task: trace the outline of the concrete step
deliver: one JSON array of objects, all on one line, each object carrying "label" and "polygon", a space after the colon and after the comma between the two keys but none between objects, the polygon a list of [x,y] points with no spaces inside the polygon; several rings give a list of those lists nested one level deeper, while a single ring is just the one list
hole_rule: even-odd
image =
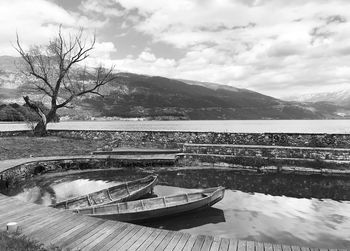
[{"label": "concrete step", "polygon": [[99,151],[95,151],[91,154],[96,155],[164,155],[174,154],[173,155],[183,152],[179,149],[151,149],[131,148],[116,148],[110,151],[105,151],[101,150]]},{"label": "concrete step", "polygon": [[221,163],[225,163],[229,165],[236,165],[259,168],[269,166],[275,166],[279,167],[286,166],[297,166],[308,167],[316,169],[322,169],[345,170],[350,170],[350,161],[346,160],[324,160],[304,158],[270,158],[266,157],[246,156],[235,156],[229,155],[209,154],[184,153],[176,155],[179,157],[177,165],[184,166],[196,166],[204,164],[210,164],[214,166]]}]

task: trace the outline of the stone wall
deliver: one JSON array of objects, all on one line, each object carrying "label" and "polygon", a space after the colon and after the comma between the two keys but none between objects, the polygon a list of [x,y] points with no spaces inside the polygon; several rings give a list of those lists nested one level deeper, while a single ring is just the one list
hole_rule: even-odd
[{"label": "stone wall", "polygon": [[350,148],[350,134],[316,134],[272,133],[226,133],[204,132],[186,132],[164,131],[97,131],[51,130],[48,134],[55,136],[93,140],[96,139],[104,139],[107,145],[113,148],[120,146],[132,146],[145,147],[154,146],[164,148],[181,148],[184,143],[201,144],[224,144],[247,145],[259,145],[282,146],[315,147]]},{"label": "stone wall", "polygon": [[217,154],[230,156],[243,157],[261,157],[275,159],[282,159],[289,158],[321,160],[329,160],[346,161],[350,161],[350,149],[340,148],[321,148],[311,147],[269,146],[258,146],[236,145],[227,145],[199,144],[184,144],[183,149],[184,153],[197,154]]},{"label": "stone wall", "polygon": [[175,161],[164,159],[140,159],[136,158],[132,159],[114,158],[110,156],[100,156],[102,157],[90,156],[92,157],[76,158],[64,158],[60,159],[33,161],[24,163],[10,168],[1,172],[0,173],[0,188],[10,186],[20,180],[37,175],[54,172],[63,172],[71,170],[103,169],[116,168],[120,168],[151,167],[160,167],[173,166]]},{"label": "stone wall", "polygon": [[[196,161],[213,163],[220,162],[248,166],[285,165],[310,167],[319,169],[324,168],[350,170],[350,134],[306,134],[284,133],[231,133],[197,132],[155,131],[105,131],[73,130],[51,130],[48,135],[60,137],[83,139],[93,141],[98,139],[105,141],[105,149],[98,150],[109,150],[120,147],[129,147],[148,148],[152,147],[174,149],[183,149],[188,158],[183,162],[188,164],[192,163],[196,164]],[[23,132],[0,132],[0,136],[15,136],[28,134],[29,132],[21,131]]]},{"label": "stone wall", "polygon": [[0,131],[0,138],[3,137],[10,137],[14,136],[12,137],[19,136],[31,136],[33,135],[32,131],[26,130],[22,130],[24,131]]}]

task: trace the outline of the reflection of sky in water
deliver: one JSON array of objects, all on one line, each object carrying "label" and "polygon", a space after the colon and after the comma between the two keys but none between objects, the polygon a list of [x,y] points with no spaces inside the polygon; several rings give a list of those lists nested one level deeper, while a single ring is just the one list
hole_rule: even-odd
[{"label": "reflection of sky in water", "polygon": [[[204,212],[178,217],[172,221],[167,219],[156,222],[146,223],[145,225],[174,230],[180,230],[194,234],[205,234],[237,239],[243,239],[297,245],[320,247],[333,247],[344,248],[350,246],[350,202],[340,202],[331,200],[305,199],[300,199],[281,196],[274,196],[257,193],[252,194],[239,191],[226,190],[224,199],[212,207],[223,211],[222,219],[217,220],[221,211],[213,212],[209,212],[208,215]],[[175,189],[159,186],[155,191],[165,189],[172,193]],[[193,227],[187,221],[196,221]],[[203,225],[197,224],[202,218]],[[182,189],[182,193],[190,189]],[[186,226],[185,230],[182,226]]]},{"label": "reflection of sky in water", "polygon": [[[211,209],[186,215],[168,218],[144,224],[151,226],[174,230],[180,230],[195,234],[213,235],[237,239],[243,239],[277,243],[293,244],[305,246],[330,248],[331,247],[344,248],[350,246],[350,201],[340,202],[329,199],[322,200],[316,199],[302,199],[279,196],[274,196],[257,193],[252,194],[239,191],[235,191],[227,189],[223,200],[216,204]],[[66,198],[82,195],[106,188],[121,183],[119,182],[107,182],[100,180],[90,180],[85,178],[76,180],[62,180],[56,181],[47,186],[27,188],[15,197],[22,199],[46,205],[51,204],[51,199],[62,200]],[[194,191],[199,189],[189,189],[166,186],[155,186],[155,193],[160,196]]]},{"label": "reflection of sky in water", "polygon": [[63,200],[66,198],[70,198],[82,195],[87,194],[100,190],[119,184],[121,183],[119,182],[107,182],[99,180],[95,181],[97,180],[92,181],[87,179],[81,179],[72,181],[68,182],[65,182],[53,185],[52,187],[55,192],[57,201]]},{"label": "reflection of sky in water", "polygon": [[78,196],[87,194],[110,187],[121,183],[119,182],[109,182],[98,180],[78,179],[80,180],[66,181],[59,183],[55,183],[48,187],[40,187],[26,188],[23,192],[16,195],[15,197],[21,200],[46,205],[52,204],[55,200],[59,201]]}]

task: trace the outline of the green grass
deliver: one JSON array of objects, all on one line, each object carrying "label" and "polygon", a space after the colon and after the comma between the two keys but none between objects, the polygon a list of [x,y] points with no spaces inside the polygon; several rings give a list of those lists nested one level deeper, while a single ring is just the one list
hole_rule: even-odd
[{"label": "green grass", "polygon": [[11,251],[42,251],[57,250],[59,249],[51,248],[47,249],[43,247],[43,245],[38,243],[38,242],[31,240],[24,236],[18,233],[9,233],[5,231],[1,232],[0,233],[0,250],[3,251]]},{"label": "green grass", "polygon": [[99,148],[103,147],[106,143],[102,140],[94,140],[72,139],[56,137],[33,137],[20,136],[16,137],[0,137],[0,160],[12,159],[21,158],[27,158],[31,156],[36,157],[42,156],[77,155],[84,155],[89,154],[93,151],[95,151]]}]

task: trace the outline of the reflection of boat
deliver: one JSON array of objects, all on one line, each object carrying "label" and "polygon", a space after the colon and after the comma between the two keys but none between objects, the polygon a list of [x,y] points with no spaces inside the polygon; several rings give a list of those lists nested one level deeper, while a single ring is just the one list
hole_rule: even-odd
[{"label": "reflection of boat", "polygon": [[137,223],[146,226],[156,228],[163,228],[169,230],[178,231],[186,229],[190,229],[210,224],[216,224],[226,222],[224,211],[218,208],[214,207],[209,207],[204,210],[199,210],[194,213],[175,215],[171,217],[165,217],[157,219],[152,219],[148,221],[144,221],[139,223]]},{"label": "reflection of boat", "polygon": [[216,187],[214,188],[210,188],[197,192],[167,196],[120,203],[110,204],[112,205],[96,206],[72,210],[75,212],[92,216],[118,220],[127,222],[147,220],[154,218],[157,218],[170,215],[175,215],[209,207],[221,200],[224,196],[224,187]]},{"label": "reflection of boat", "polygon": [[56,208],[73,209],[77,208],[81,208],[99,205],[107,205],[113,203],[126,201],[131,200],[139,199],[146,194],[151,193],[155,185],[157,180],[157,176],[147,176],[147,177],[140,179],[128,182],[111,187],[101,190],[85,195],[58,202],[52,206]]}]

